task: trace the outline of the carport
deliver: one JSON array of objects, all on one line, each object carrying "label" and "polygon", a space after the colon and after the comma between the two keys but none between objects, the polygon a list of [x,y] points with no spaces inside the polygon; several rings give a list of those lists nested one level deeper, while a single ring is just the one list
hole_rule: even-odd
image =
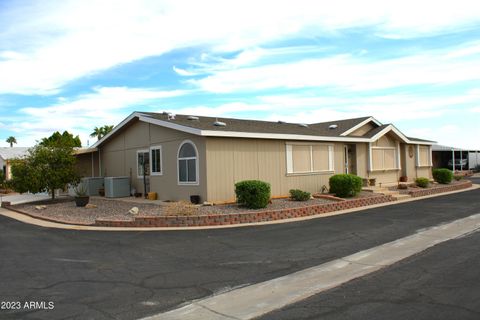
[{"label": "carport", "polygon": [[[460,164],[455,165],[456,170],[460,169],[460,171],[467,170],[473,170],[480,166],[480,150],[475,150],[465,149],[441,145],[432,145],[432,160],[434,168],[450,168],[453,166],[449,166],[449,162],[454,163],[460,159]],[[464,167],[463,163],[466,158],[467,163]]]}]

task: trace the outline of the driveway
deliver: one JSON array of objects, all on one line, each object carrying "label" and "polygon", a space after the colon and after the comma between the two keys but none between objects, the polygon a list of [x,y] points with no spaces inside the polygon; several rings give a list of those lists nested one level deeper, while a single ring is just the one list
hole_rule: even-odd
[{"label": "driveway", "polygon": [[361,211],[357,213],[285,224],[213,230],[152,232],[101,232],[48,229],[24,224],[0,216],[0,270],[3,277],[0,292],[1,301],[41,301],[54,303],[54,310],[20,310],[14,311],[0,310],[0,318],[39,319],[85,318],[106,319],[134,319],[172,309],[182,303],[207,296],[234,287],[271,279],[332,260],[412,234],[416,230],[472,215],[480,212],[480,189],[471,191]]}]

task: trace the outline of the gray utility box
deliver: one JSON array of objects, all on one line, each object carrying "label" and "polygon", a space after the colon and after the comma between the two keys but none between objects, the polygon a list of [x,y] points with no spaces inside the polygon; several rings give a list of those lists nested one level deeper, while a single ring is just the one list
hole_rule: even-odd
[{"label": "gray utility box", "polygon": [[90,196],[98,196],[99,194],[99,189],[104,188],[104,177],[86,177],[81,179],[81,184],[85,186],[87,191],[87,195]]},{"label": "gray utility box", "polygon": [[130,178],[127,176],[120,177],[105,177],[104,181],[105,189],[105,197],[109,198],[128,197],[130,196]]}]

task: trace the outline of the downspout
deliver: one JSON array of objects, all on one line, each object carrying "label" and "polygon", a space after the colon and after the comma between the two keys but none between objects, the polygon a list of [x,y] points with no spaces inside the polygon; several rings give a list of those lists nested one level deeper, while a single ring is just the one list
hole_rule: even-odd
[{"label": "downspout", "polygon": [[101,150],[102,149],[98,148],[98,152],[99,166],[99,177],[103,177],[102,170],[101,164],[102,166],[101,159]]}]

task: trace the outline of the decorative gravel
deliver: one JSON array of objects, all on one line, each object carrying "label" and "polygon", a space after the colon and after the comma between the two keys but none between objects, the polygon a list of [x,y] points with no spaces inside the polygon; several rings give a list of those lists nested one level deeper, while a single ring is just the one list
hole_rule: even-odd
[{"label": "decorative gravel", "polygon": [[[52,201],[50,200],[25,204],[21,204],[13,206],[17,210],[39,217],[63,222],[81,224],[94,224],[96,219],[123,220],[133,220],[134,216],[128,212],[133,207],[137,207],[139,211],[138,215],[143,216],[158,216],[166,214],[166,206],[177,206],[181,209],[184,204],[177,202],[157,204],[133,202],[124,199],[120,200],[104,199],[95,197],[90,199],[90,203],[98,207],[90,208],[76,207],[75,203],[73,198],[63,198]],[[289,199],[275,199],[266,208],[260,209],[250,209],[233,204],[218,205],[210,206],[193,206],[187,204],[188,208],[192,213],[197,215],[220,214],[236,213],[294,208],[317,205],[336,202],[336,200],[321,198],[317,198],[306,201],[293,201]],[[356,198],[377,196],[377,194],[362,191]],[[39,210],[35,207],[46,205],[45,209]]]},{"label": "decorative gravel", "polygon": [[314,199],[306,201],[294,201],[287,199],[276,199],[271,201],[273,202],[266,207],[268,208],[256,209],[250,209],[240,206],[236,204],[230,204],[210,206],[203,206],[198,208],[198,214],[221,214],[232,213],[253,212],[282,209],[302,207],[307,206],[318,205],[332,202],[336,202],[329,199],[316,198],[318,199]]},{"label": "decorative gravel", "polygon": [[[157,216],[162,214],[162,209],[161,205],[132,203],[124,201],[107,200],[96,198],[91,198],[89,203],[97,206],[97,208],[90,208],[76,207],[73,197],[65,199],[59,199],[53,202],[49,201],[15,205],[14,208],[36,216],[66,222],[86,224],[93,224],[97,218],[116,220],[133,220],[133,215],[128,212],[133,206],[139,208],[139,215]],[[34,207],[45,204],[46,208],[42,210],[38,210]]]},{"label": "decorative gravel", "polygon": [[399,189],[398,186],[394,186],[387,188],[392,191],[397,191],[401,194],[409,194],[409,192],[413,190],[432,189],[443,188],[447,186],[455,185],[464,183],[465,181],[466,180],[462,180],[458,181],[454,180],[449,184],[440,184],[436,182],[432,183],[431,182],[427,188],[421,188],[417,186],[413,183],[409,185],[407,189]]}]

